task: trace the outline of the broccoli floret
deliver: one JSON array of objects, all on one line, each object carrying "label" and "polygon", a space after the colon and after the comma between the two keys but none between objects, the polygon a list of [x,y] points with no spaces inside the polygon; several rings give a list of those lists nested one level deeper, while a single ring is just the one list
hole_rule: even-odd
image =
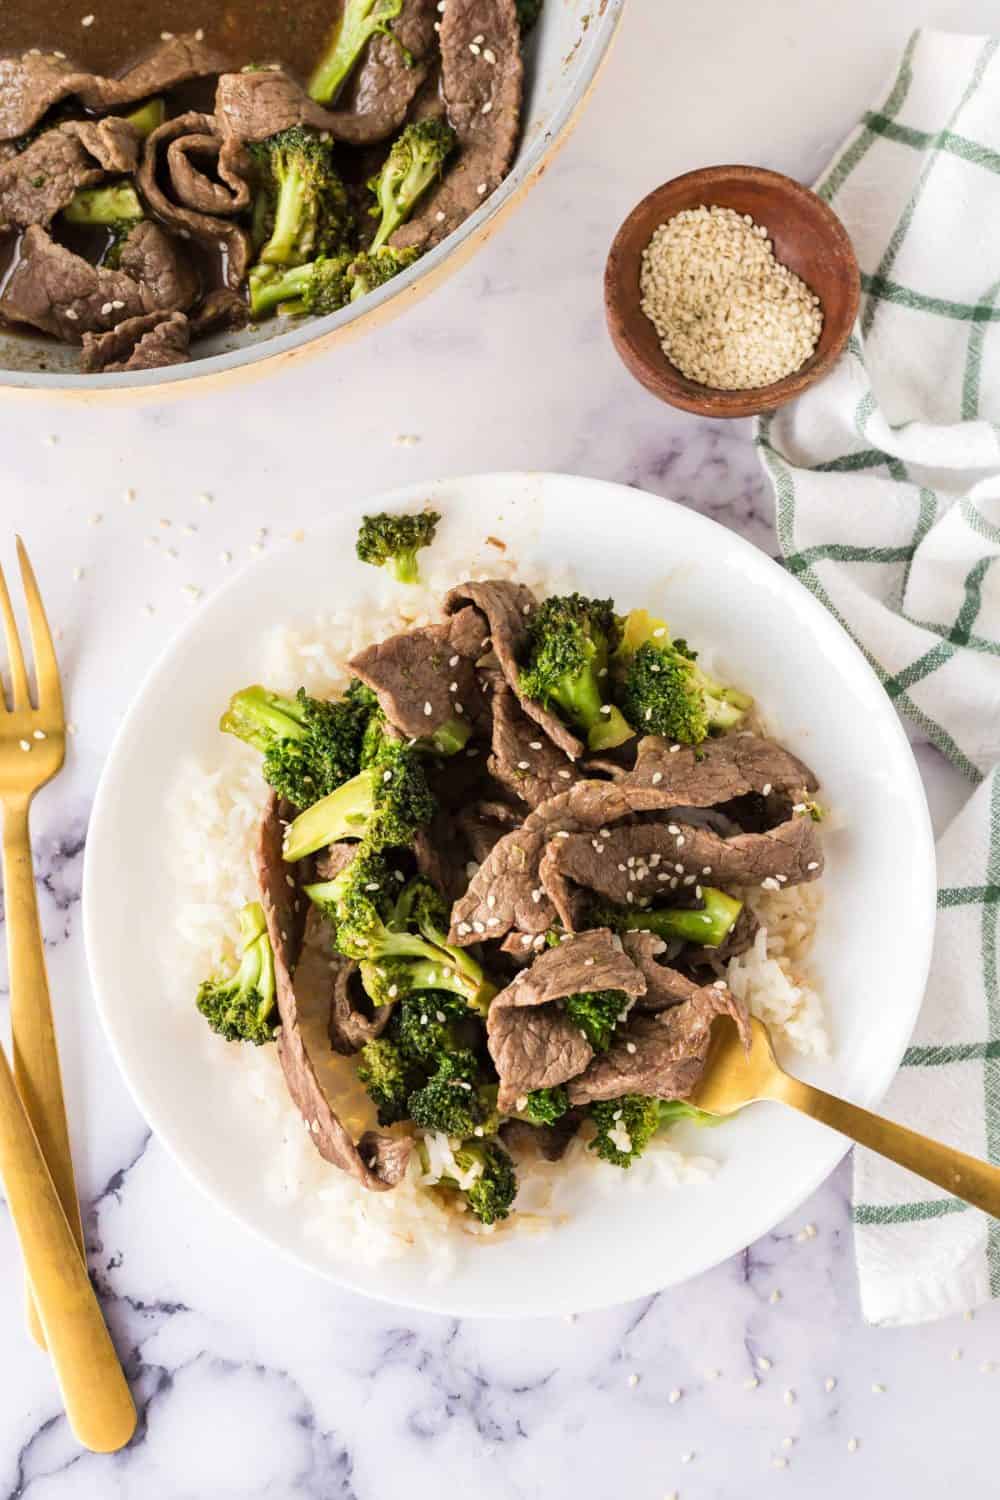
[{"label": "broccoli floret", "polygon": [[407,1100],[419,1080],[395,1043],[381,1036],[365,1044],[360,1053],[357,1075],[377,1109],[379,1124],[389,1126],[409,1117]]},{"label": "broccoli floret", "polygon": [[[467,719],[452,715],[428,735],[408,741],[409,747],[430,754],[448,756],[456,754],[465,747],[471,735],[471,725]],[[378,762],[386,744],[398,741],[398,736],[389,726],[385,715],[379,707],[372,712],[367,724],[362,742],[361,767],[365,768]]]},{"label": "broccoli floret", "polygon": [[494,1140],[473,1140],[465,1141],[454,1153],[456,1163],[464,1173],[478,1166],[482,1170],[474,1183],[464,1191],[469,1210],[484,1224],[489,1225],[507,1218],[517,1192],[517,1178],[513,1162],[507,1152]]},{"label": "broccoli floret", "polygon": [[288,698],[256,685],[234,695],[219,724],[221,731],[233,734],[262,753],[264,778],[279,794],[300,809],[308,808],[358,774],[362,741],[368,716],[373,711],[349,691],[339,702],[313,698],[300,688],[295,698]]},{"label": "broccoli floret", "polygon": [[494,986],[484,979],[482,968],[465,948],[450,944],[447,939],[450,917],[448,905],[428,879],[417,875],[404,889],[397,907],[397,918],[413,925],[438,954],[437,965],[441,971],[446,965],[460,981],[464,981],[468,1004],[485,1015],[496,991]]},{"label": "broccoli floret", "polygon": [[125,224],[130,231],[144,216],[144,209],[136,191],[130,182],[122,181],[117,183],[77,189],[70,201],[62,211],[67,222],[79,225],[105,227],[116,230]]},{"label": "broccoli floret", "polygon": [[355,301],[375,290],[414,263],[422,253],[416,246],[397,250],[383,244],[379,249],[361,253],[352,260],[348,273],[351,285],[350,301]]},{"label": "broccoli floret", "polygon": [[239,916],[242,952],[238,968],[230,977],[216,976],[203,982],[197,994],[196,1005],[212,1029],[229,1041],[247,1041],[260,1045],[272,1039],[274,1027],[271,1017],[275,1006],[275,979],[273,955],[267,932],[263,909],[258,902],[250,902],[242,910]]},{"label": "broccoli floret", "polygon": [[[431,902],[418,891],[414,896],[405,888],[402,896],[384,858],[365,843],[351,864],[332,881],[306,886],[306,893],[333,921],[338,951],[362,963],[362,979],[376,1004],[390,1003],[424,986],[429,990],[451,991],[464,998],[467,1008],[485,1013],[496,989],[485,978],[481,967],[466,951],[449,945],[443,932],[428,916]],[[418,879],[410,885],[429,888],[436,902],[440,902],[429,883]],[[408,973],[403,961],[415,965]]]},{"label": "broccoli floret", "polygon": [[466,1048],[442,1054],[434,1073],[426,1083],[410,1095],[408,1102],[409,1116],[420,1128],[458,1138],[471,1135],[478,1129],[486,1135],[488,1124],[495,1128],[495,1087],[479,1085],[479,1063],[474,1053]]},{"label": "broccoli floret", "polygon": [[698,744],[711,732],[733,729],[742,722],[753,703],[752,698],[710,677],[697,664],[696,655],[682,639],[671,641],[666,625],[643,610],[633,611],[624,623],[622,643],[613,665],[618,685],[618,700],[629,722],[641,732],[657,734],[676,743]]},{"label": "broccoli floret", "polygon": [[563,1003],[566,1014],[583,1033],[595,1052],[608,1051],[616,1024],[628,1010],[629,1001],[624,992],[615,990],[605,990],[593,992],[583,992],[567,997]]},{"label": "broccoli floret", "polygon": [[352,259],[349,253],[323,257],[282,272],[260,269],[259,273],[252,272],[249,281],[251,313],[255,319],[265,318],[279,309],[287,315],[294,316],[307,313],[322,316],[337,311],[348,302],[352,285],[348,272]]},{"label": "broccoli floret", "polygon": [[641,1156],[659,1129],[688,1117],[701,1125],[715,1123],[714,1118],[681,1100],[666,1101],[637,1094],[628,1094],[615,1099],[593,1103],[588,1111],[597,1131],[588,1145],[601,1159],[625,1169]]},{"label": "broccoli floret", "polygon": [[412,66],[413,57],[394,35],[389,23],[401,14],[403,0],[346,0],[335,36],[327,52],[314,71],[309,83],[309,92],[312,98],[326,105],[333,103],[358,60],[363,49],[371,37],[379,33],[392,37],[400,47],[407,65]]},{"label": "broccoli floret", "polygon": [[590,919],[592,926],[608,926],[614,931],[649,931],[666,941],[682,941],[709,947],[718,947],[729,934],[739,917],[743,903],[720,890],[706,886],[702,888],[703,908],[672,908],[628,909],[601,905],[591,910]]},{"label": "broccoli floret", "polygon": [[358,535],[355,552],[361,561],[377,567],[387,567],[392,576],[400,583],[413,583],[418,581],[417,552],[433,543],[441,517],[439,513],[429,510],[399,515],[384,513],[363,516]]},{"label": "broccoli floret", "polygon": [[441,172],[446,159],[456,144],[455,131],[441,119],[429,118],[407,125],[394,142],[380,171],[367,183],[377,200],[369,212],[381,221],[370,247],[376,252],[410,216],[419,199]]},{"label": "broccoli floret", "polygon": [[536,23],[541,13],[543,6],[543,0],[515,0],[515,7],[522,36],[526,34]]},{"label": "broccoli floret", "polygon": [[469,1017],[469,1008],[463,997],[454,993],[437,990],[415,991],[401,997],[393,1018],[393,1033],[403,1055],[412,1062],[434,1067],[442,1056],[462,1048],[468,1039],[466,1029]]},{"label": "broccoli floret", "polygon": [[248,147],[257,180],[255,212],[259,234],[263,212],[271,230],[260,251],[257,264],[251,272],[251,280],[272,276],[274,267],[298,266],[321,256],[334,256],[347,251],[354,225],[348,192],[334,166],[332,142],[314,130],[296,124]]},{"label": "broccoli floret", "polygon": [[161,98],[157,97],[149,100],[124,116],[127,121],[140,136],[144,138],[149,135],[163,123],[166,116],[165,101]]},{"label": "broccoli floret", "polygon": [[524,694],[556,712],[585,734],[590,750],[608,749],[626,741],[634,732],[610,700],[609,659],[619,640],[619,626],[611,600],[594,600],[577,594],[547,598],[529,621],[527,659],[520,673],[520,689]]},{"label": "broccoli floret", "polygon": [[566,1113],[569,1107],[568,1094],[563,1086],[537,1089],[528,1093],[523,1108],[519,1110],[517,1117],[535,1125],[549,1125],[554,1123]]},{"label": "broccoli floret", "polygon": [[364,839],[372,849],[411,846],[416,831],[430,822],[437,808],[419,752],[403,742],[386,741],[378,760],[300,814],[286,830],[284,857],[292,862],[340,840]]}]

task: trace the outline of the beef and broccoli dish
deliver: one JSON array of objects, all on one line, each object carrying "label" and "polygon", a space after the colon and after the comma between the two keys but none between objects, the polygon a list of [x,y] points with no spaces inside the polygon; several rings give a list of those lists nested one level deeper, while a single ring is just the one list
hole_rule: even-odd
[{"label": "beef and broccoli dish", "polygon": [[[308,0],[292,9],[285,0],[266,7],[233,0],[188,32],[161,31],[164,11],[143,0],[84,17],[57,0],[43,24],[30,0],[5,0],[0,50],[20,41],[23,50],[0,57],[0,321],[78,346],[85,373],[150,369],[187,361],[193,339],[276,316],[332,313],[383,285],[458,227],[499,185],[511,166],[519,135],[522,88],[522,36],[538,17],[539,0]],[[175,0],[166,13],[195,21],[193,0]],[[38,45],[44,27],[64,45]]]},{"label": "beef and broccoli dish", "polygon": [[[446,593],[440,622],[415,626],[358,650],[346,664],[349,685],[333,700],[252,685],[234,693],[219,726],[258,755],[264,801],[254,860],[258,894],[241,912],[238,951],[200,987],[196,1005],[212,1029],[230,1041],[276,1046],[284,1081],[320,1156],[375,1193],[395,1189],[408,1173],[471,1223],[493,1225],[512,1215],[523,1161],[557,1162],[577,1140],[601,1161],[627,1169],[675,1122],[699,1114],[689,1102],[705,1068],[713,1020],[728,1014],[747,1038],[748,1001],[727,980],[728,967],[759,938],[754,898],[818,880],[824,867],[816,777],[803,762],[761,731],[752,698],[704,669],[697,651],[645,610],[576,594],[540,599],[521,583],[496,578],[463,583]],[[361,560],[414,581],[440,518],[426,514],[366,517],[357,545]],[[322,1078],[323,1055],[351,1058],[369,1100],[369,1126],[353,1138]]]}]

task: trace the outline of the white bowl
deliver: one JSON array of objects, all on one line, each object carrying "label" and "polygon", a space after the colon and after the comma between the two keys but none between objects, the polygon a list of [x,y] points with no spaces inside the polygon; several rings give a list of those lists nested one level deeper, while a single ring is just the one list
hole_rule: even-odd
[{"label": "white bowl", "polygon": [[271,1147],[264,1123],[233,1111],[192,1003],[141,983],[177,909],[177,892],[165,870],[161,813],[181,754],[218,755],[217,716],[234,689],[260,677],[262,640],[270,626],[346,605],[361,611],[392,585],[354,558],[353,545],[361,511],[430,501],[446,516],[439,544],[471,567],[496,566],[487,535],[499,537],[523,565],[567,566],[583,591],[614,596],[620,608],[645,605],[703,648],[713,647],[727,674],[755,694],[780,738],[814,767],[840,828],[829,836],[824,906],[815,957],[833,1040],[832,1061],[795,1065],[799,1074],[865,1105],[877,1102],[894,1074],[919,1007],[928,968],[935,909],[933,844],[924,796],[909,746],[887,697],[847,634],[804,588],[750,544],[688,509],[621,486],[561,475],[483,475],[408,487],[338,514],[325,529],[249,568],[207,604],[156,665],[122,725],[97,796],[87,846],[84,888],[85,933],[94,985],[107,1034],[140,1108],[164,1144],[207,1192],[280,1250],[328,1277],[380,1299],[456,1314],[516,1316],[574,1311],[633,1298],[696,1274],[742,1248],[796,1208],[834,1167],[848,1146],[845,1139],[777,1105],[757,1105],[716,1131],[690,1131],[685,1144],[719,1159],[717,1174],[708,1183],[636,1192],[610,1168],[581,1174],[585,1188],[569,1221],[550,1233],[461,1243],[448,1279],[433,1281],[419,1257],[379,1264],[350,1263],[308,1235],[302,1217],[270,1197],[257,1164]]},{"label": "white bowl", "polygon": [[252,374],[268,361],[285,362],[336,342],[347,342],[393,317],[452,273],[486,240],[538,179],[558,148],[568,137],[610,46],[626,0],[549,0],[525,47],[525,92],[520,145],[510,173],[488,200],[442,243],[378,291],[328,317],[291,320],[278,317],[239,332],[203,339],[194,346],[192,362],[158,370],[99,375],[78,373],[78,349],[23,329],[13,333],[0,326],[0,391],[50,397],[57,394],[89,400],[180,394],[201,380]]}]

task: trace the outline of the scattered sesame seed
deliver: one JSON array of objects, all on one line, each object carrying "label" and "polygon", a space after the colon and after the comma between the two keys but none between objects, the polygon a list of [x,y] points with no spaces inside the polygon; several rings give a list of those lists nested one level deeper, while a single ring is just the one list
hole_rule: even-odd
[{"label": "scattered sesame seed", "polygon": [[995,1372],[996,1366],[995,1361],[987,1360],[981,1363],[979,1367],[980,1372],[986,1374],[990,1374]]},{"label": "scattered sesame seed", "polygon": [[131,504],[135,502],[136,498],[136,492],[134,488],[129,487],[124,490],[122,498],[125,504]]},{"label": "scattered sesame seed", "polygon": [[101,305],[100,311],[102,316],[108,316],[114,311],[112,301],[108,301]]},{"label": "scattered sesame seed", "polygon": [[819,861],[810,861],[806,867],[808,871],[813,871],[819,868]]},{"label": "scattered sesame seed", "polygon": [[873,1394],[881,1394],[885,1393],[886,1389],[885,1385],[881,1383],[873,1383],[871,1388]]},{"label": "scattered sesame seed", "polygon": [[88,518],[88,524],[95,526],[101,523],[103,519],[102,513],[94,512]]},{"label": "scattered sesame seed", "polygon": [[772,1361],[764,1355],[757,1358],[757,1365],[759,1369],[766,1372],[772,1368]]},{"label": "scattered sesame seed", "polygon": [[429,700],[425,702],[423,710],[425,716],[429,717],[432,716],[433,711],[431,702]]},{"label": "scattered sesame seed", "polygon": [[84,27],[90,27],[94,22],[95,18],[93,14],[89,14],[81,18],[81,25]]},{"label": "scattered sesame seed", "polygon": [[859,1439],[856,1437],[850,1437],[847,1443],[847,1450],[850,1454],[856,1452],[859,1446]]},{"label": "scattered sesame seed", "polygon": [[479,56],[481,52],[480,46],[473,42],[469,44],[469,51],[475,56]]},{"label": "scattered sesame seed", "polygon": [[634,1388],[638,1386],[641,1377],[636,1373],[632,1372],[628,1377],[628,1384],[630,1388]]},{"label": "scattered sesame seed", "polygon": [[200,27],[195,30],[194,34],[195,40],[200,41],[204,40],[205,33],[203,28]]},{"label": "scattered sesame seed", "polygon": [[651,780],[654,786],[659,785],[663,779],[663,773],[659,771],[653,773]]},{"label": "scattered sesame seed", "polygon": [[692,1462],[696,1455],[692,1450],[681,1455],[681,1462],[686,1465]]},{"label": "scattered sesame seed", "polygon": [[772,788],[772,784],[769,782],[763,785],[762,790],[762,796],[766,797],[771,794]]},{"label": "scattered sesame seed", "polygon": [[204,505],[210,505],[214,503],[214,496],[208,492],[201,492],[198,497],[200,503]]},{"label": "scattered sesame seed", "polygon": [[488,48],[484,48],[482,53],[483,59],[488,65],[494,65],[496,61],[496,56],[492,49]]},{"label": "scattered sesame seed", "polygon": [[955,1348],[951,1354],[951,1359],[954,1361],[960,1361],[963,1357],[963,1350],[960,1348]]},{"label": "scattered sesame seed", "polygon": [[85,574],[85,570],[80,566],[78,566],[73,568],[73,574],[72,574],[74,581],[81,581]]},{"label": "scattered sesame seed", "polygon": [[676,1404],[682,1399],[682,1391],[678,1388],[673,1388],[669,1394],[668,1399],[669,1404]]},{"label": "scattered sesame seed", "polygon": [[493,104],[491,100],[487,100],[482,107],[481,112],[482,115],[487,115],[491,113],[493,108]]},{"label": "scattered sesame seed", "polygon": [[778,1289],[774,1289],[770,1295],[769,1300],[771,1304],[778,1304],[782,1299],[782,1292]]},{"label": "scattered sesame seed", "polygon": [[174,33],[167,31],[161,31],[160,38],[163,41],[169,41],[174,39]]},{"label": "scattered sesame seed", "polygon": [[232,553],[227,550],[223,550],[220,554],[220,561],[224,564],[229,565],[232,561]]},{"label": "scattered sesame seed", "polygon": [[63,311],[66,318],[72,321],[77,321],[79,317],[78,311],[72,307],[68,307]]},{"label": "scattered sesame seed", "polygon": [[32,738],[37,741],[42,741],[46,740],[47,736],[45,732],[39,729],[37,729],[32,732]]},{"label": "scattered sesame seed", "polygon": [[836,1378],[831,1376],[832,1377],[827,1377],[824,1383],[824,1388],[827,1393],[832,1393],[837,1384]]},{"label": "scattered sesame seed", "polygon": [[773,1467],[777,1469],[784,1469],[788,1467],[788,1461],[786,1457],[779,1455],[772,1458],[771,1462]]},{"label": "scattered sesame seed", "polygon": [[189,583],[184,585],[184,591],[191,599],[196,601],[202,597],[203,590],[198,586]]},{"label": "scattered sesame seed", "polygon": [[74,737],[77,733],[77,724],[73,721],[68,721],[66,724],[66,733]]},{"label": "scattered sesame seed", "polygon": [[626,1050],[630,1055],[634,1055],[636,1052],[636,1044],[630,1041],[626,1043]]},{"label": "scattered sesame seed", "polygon": [[679,744],[674,744],[669,748],[669,753],[673,754],[679,752],[681,747]]},{"label": "scattered sesame seed", "polygon": [[483,182],[476,187],[477,196],[485,196],[487,189],[487,184]]},{"label": "scattered sesame seed", "polygon": [[155,607],[150,603],[146,603],[143,607],[144,613],[149,616],[153,616],[155,613]]},{"label": "scattered sesame seed", "polygon": [[794,1405],[796,1401],[796,1394],[794,1390],[789,1388],[784,1391],[783,1397],[784,1403],[788,1406]]},{"label": "scattered sesame seed", "polygon": [[520,761],[516,764],[518,769],[524,771],[530,769],[530,763],[527,761]]},{"label": "scattered sesame seed", "polygon": [[32,748],[31,742],[22,738],[19,742],[21,750],[29,753]]},{"label": "scattered sesame seed", "polygon": [[760,1384],[758,1377],[752,1376],[744,1381],[744,1388],[748,1390],[754,1390],[758,1388]]},{"label": "scattered sesame seed", "polygon": [[792,1448],[796,1440],[794,1436],[789,1435],[782,1438],[782,1447],[788,1449]]},{"label": "scattered sesame seed", "polygon": [[963,1319],[968,1322],[973,1321],[975,1315],[973,1309],[967,1309],[963,1315]]},{"label": "scattered sesame seed", "polygon": [[721,1374],[720,1370],[716,1368],[712,1368],[705,1371],[705,1377],[707,1380],[712,1381],[719,1379]]}]

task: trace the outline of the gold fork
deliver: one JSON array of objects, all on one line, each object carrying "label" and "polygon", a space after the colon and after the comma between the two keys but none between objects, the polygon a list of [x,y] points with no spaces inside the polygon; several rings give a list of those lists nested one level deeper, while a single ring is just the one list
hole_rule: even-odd
[{"label": "gold fork", "polygon": [[706,1070],[689,1102],[710,1114],[727,1117],[755,1101],[772,1100],[787,1104],[994,1216],[1000,1216],[1000,1168],[949,1147],[786,1074],[777,1064],[767,1028],[756,1018],[751,1019],[752,1045],[748,1055],[730,1017],[719,1017],[714,1024]]},{"label": "gold fork", "polygon": [[[38,706],[32,707],[24,656],[4,574],[0,568],[0,598],[11,685],[11,708],[6,712],[0,689],[0,803],[3,809],[3,860],[15,1083],[46,1161],[66,1217],[84,1259],[84,1241],[73,1168],[59,1062],[38,913],[29,831],[29,809],[34,793],[55,776],[65,762],[65,729],[60,679],[52,639],[35,576],[20,537],[17,549],[27,608],[34,659]],[[45,1340],[29,1286],[27,1306],[28,1325],[33,1336],[43,1349]]]}]

